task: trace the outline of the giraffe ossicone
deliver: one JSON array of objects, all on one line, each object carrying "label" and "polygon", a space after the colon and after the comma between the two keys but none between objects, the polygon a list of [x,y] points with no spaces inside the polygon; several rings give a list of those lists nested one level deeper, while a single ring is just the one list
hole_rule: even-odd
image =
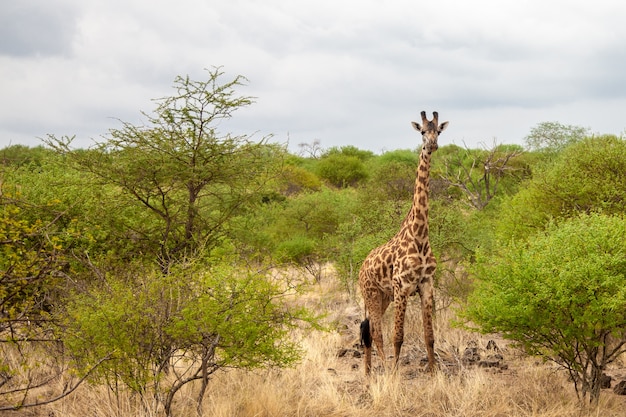
[{"label": "giraffe ossicone", "polygon": [[433,112],[433,119],[428,121],[425,110],[421,112],[422,123],[412,122],[412,126],[421,133],[423,142],[417,171],[412,205],[399,230],[388,242],[372,250],[364,261],[359,272],[359,284],[365,305],[365,319],[361,325],[361,339],[364,346],[364,366],[366,375],[370,374],[372,345],[375,344],[379,357],[384,361],[384,355],[382,329],[382,316],[391,302],[395,303],[394,326],[394,359],[397,366],[404,337],[404,323],[408,297],[416,294],[420,296],[425,341],[428,358],[428,368],[431,372],[435,368],[433,316],[434,302],[434,275],[437,263],[430,246],[428,222],[429,206],[428,202],[430,163],[432,153],[438,149],[438,136],[448,125],[448,121],[438,124],[438,112]]}]

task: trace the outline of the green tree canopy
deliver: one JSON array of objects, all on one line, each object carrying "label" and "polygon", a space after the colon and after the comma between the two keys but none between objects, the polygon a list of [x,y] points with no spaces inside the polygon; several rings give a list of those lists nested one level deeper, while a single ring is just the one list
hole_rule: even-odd
[{"label": "green tree canopy", "polygon": [[[91,376],[92,380],[108,384],[113,390],[119,385],[126,386],[148,403],[151,397],[160,401],[169,417],[175,394],[185,385],[194,381],[199,381],[198,407],[200,407],[210,376],[216,371],[226,368],[253,368],[290,365],[299,360],[301,354],[297,341],[290,337],[290,330],[306,323],[315,325],[315,318],[304,309],[288,305],[286,299],[293,289],[283,288],[263,274],[230,266],[230,261],[212,262],[213,266],[208,268],[202,263],[193,262],[172,268],[167,276],[145,270],[140,278],[128,277],[104,277],[102,283],[85,292],[74,292],[66,303],[67,315],[64,323],[65,345],[77,368],[88,370],[101,363]],[[174,373],[175,378],[168,378],[168,373]]]},{"label": "green tree canopy", "polygon": [[566,125],[556,122],[543,122],[532,128],[530,132],[525,138],[526,146],[531,150],[539,150],[550,153],[558,152],[566,147],[584,139],[589,133],[589,128],[571,125]]},{"label": "green tree canopy", "polygon": [[486,333],[499,333],[518,343],[530,353],[552,360],[567,369],[581,398],[598,399],[602,371],[621,354],[626,352],[626,237],[626,219],[622,216],[592,214],[579,216],[557,223],[552,223],[546,230],[532,237],[528,242],[515,241],[501,247],[492,255],[479,255],[473,272],[478,280],[477,287],[468,300],[464,315]]},{"label": "green tree canopy", "polygon": [[321,156],[322,158],[327,157],[333,155],[337,155],[352,156],[357,158],[364,162],[373,157],[374,156],[373,152],[367,150],[363,150],[351,145],[346,146],[338,147],[332,147],[323,152]]},{"label": "green tree canopy", "polygon": [[367,164],[367,168],[369,175],[365,190],[370,199],[381,201],[391,201],[398,206],[412,200],[415,184],[416,171],[419,164],[419,152],[408,150],[397,150],[386,152],[379,156],[368,160]]},{"label": "green tree canopy", "polygon": [[366,179],[368,175],[363,162],[358,156],[347,155],[343,154],[333,153],[320,159],[316,166],[316,170],[319,177],[334,186],[339,188],[353,186]]},{"label": "green tree canopy", "polygon": [[593,211],[599,211],[609,214],[626,213],[626,141],[615,136],[607,135],[582,140],[568,147],[560,153],[553,163],[537,171],[532,179],[514,196],[503,205],[498,223],[499,234],[506,237],[523,238],[543,228],[549,220],[573,216],[581,212],[589,213]]},{"label": "green tree canopy", "polygon": [[[65,236],[54,233],[54,224],[41,219],[32,221],[26,217],[21,206],[29,204],[21,199],[19,193],[4,185],[0,191],[0,342],[18,342],[41,338],[48,328],[49,313],[54,300],[53,294],[56,290],[56,286],[63,282],[61,271],[66,263],[64,248],[68,241]],[[4,365],[0,359],[0,369]]]},{"label": "green tree canopy", "polygon": [[29,167],[32,169],[39,167],[44,160],[50,156],[51,150],[47,149],[42,146],[33,147],[33,148],[23,145],[12,145],[0,150],[0,164],[4,166],[25,167]]},{"label": "green tree canopy", "polygon": [[125,201],[120,209],[131,204],[145,209],[151,219],[127,225],[126,229],[131,229],[147,254],[158,261],[164,271],[174,262],[194,254],[198,250],[218,246],[227,221],[246,208],[248,204],[260,202],[266,185],[279,173],[283,149],[266,145],[266,138],[256,142],[246,135],[236,136],[219,132],[220,122],[231,117],[233,112],[252,103],[252,97],[238,96],[235,89],[245,83],[245,78],[239,75],[230,81],[222,81],[223,74],[218,68],[208,71],[208,81],[195,81],[187,77],[177,77],[174,83],[175,95],[155,100],[158,104],[153,114],[145,114],[150,123],[147,127],[123,123],[123,128],[111,130],[109,138],[97,144],[95,149],[85,152],[70,150],[71,138],[48,137],[47,143],[67,156],[80,170],[95,175],[100,183],[115,187],[122,191]]},{"label": "green tree canopy", "polygon": [[524,165],[519,160],[519,156],[523,153],[521,147],[513,145],[498,145],[494,143],[492,149],[465,149],[452,145],[443,148],[441,157],[436,160],[432,176],[441,179],[448,188],[457,190],[456,194],[464,194],[469,205],[475,209],[482,210],[495,198],[512,192],[523,177],[526,171]]}]

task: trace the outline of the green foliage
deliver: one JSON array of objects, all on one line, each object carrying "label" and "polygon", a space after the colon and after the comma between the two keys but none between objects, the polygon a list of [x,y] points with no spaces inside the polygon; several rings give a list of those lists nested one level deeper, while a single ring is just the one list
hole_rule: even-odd
[{"label": "green foliage", "polygon": [[[50,311],[56,300],[55,293],[64,281],[62,272],[67,262],[67,247],[80,236],[78,232],[70,226],[64,231],[59,231],[53,221],[49,221],[43,216],[39,219],[33,219],[23,207],[30,205],[22,199],[18,191],[4,184],[0,190],[0,312],[0,333],[5,339],[16,342],[25,341],[39,333],[45,333]],[[38,208],[49,217],[54,211],[54,201],[47,206]]]},{"label": "green foliage", "polygon": [[580,212],[600,211],[609,214],[626,213],[626,140],[613,136],[601,136],[582,140],[567,148],[560,153],[553,163],[536,172],[533,178],[514,196],[503,205],[498,225],[499,235],[517,238],[524,238],[530,234],[542,229],[549,220],[573,216]]},{"label": "green foliage", "polygon": [[369,252],[375,247],[383,243],[395,234],[411,205],[411,201],[389,200],[383,192],[373,193],[374,188],[368,186],[360,190],[346,215],[331,239],[334,248],[333,259],[341,280],[349,294],[356,297],[356,284],[358,272],[363,261]]},{"label": "green foliage", "polygon": [[[356,298],[356,275],[367,253],[396,233],[412,202],[419,151],[397,150],[378,155],[350,146],[321,149],[318,141],[300,146],[310,157],[290,155],[284,147],[219,132],[236,109],[252,105],[253,99],[235,93],[246,80],[240,76],[224,83],[220,69],[213,69],[204,82],[176,77],[174,95],[157,100],[146,127],[124,123],[90,151],[70,149],[71,139],[50,137],[47,142],[54,150],[13,146],[1,151],[3,193],[0,232],[5,243],[0,249],[0,301],[9,318],[53,318],[66,338],[66,351],[72,354],[77,371],[85,372],[100,364],[91,377],[112,387],[126,386],[143,396],[154,396],[166,409],[181,386],[196,379],[202,393],[211,372],[227,367],[285,366],[296,361],[300,351],[288,332],[299,322],[314,322],[309,313],[284,305],[285,292],[263,276],[249,271],[269,265],[305,268],[319,279],[319,265],[332,261],[347,292]],[[470,300],[483,330],[501,331],[507,324],[529,351],[547,356],[561,348],[564,358],[552,355],[569,368],[580,387],[590,393],[593,377],[577,377],[583,368],[568,358],[564,340],[581,334],[593,341],[622,308],[619,276],[606,270],[622,268],[608,245],[613,240],[600,214],[578,218],[580,212],[618,215],[625,212],[626,146],[623,139],[610,136],[582,139],[586,129],[542,123],[526,139],[533,152],[521,153],[521,147],[500,145],[488,150],[443,146],[433,155],[430,186],[430,242],[439,261],[437,280],[441,294],[464,300],[471,288],[463,266],[478,259],[474,271],[482,280]],[[580,249],[577,229],[564,219],[573,218],[588,229],[608,235],[589,239],[606,254]],[[564,338],[546,346],[533,344],[541,333],[528,330],[534,323],[548,325],[551,320],[567,331],[545,335]],[[575,326],[557,314],[567,308],[578,313]],[[502,306],[515,302],[535,303],[533,308]],[[603,341],[617,347],[614,331]],[[599,314],[603,321],[585,324]],[[607,303],[595,303],[590,293]],[[589,342],[589,350],[602,345]]]},{"label": "green foliage", "polygon": [[323,158],[317,163],[316,168],[318,176],[333,186],[341,188],[350,186],[354,186],[358,183],[366,179],[368,175],[363,162],[359,157],[350,155],[340,154],[333,153]]},{"label": "green foliage", "polygon": [[476,219],[470,214],[466,214],[456,205],[443,200],[431,199],[430,203],[429,218],[429,237],[432,247],[436,254],[445,254],[446,259],[461,258],[473,248],[477,246],[475,234],[471,231],[472,223]]},{"label": "green foliage", "polygon": [[415,166],[411,167],[401,163],[395,162],[390,162],[379,166],[373,171],[367,184],[366,190],[370,193],[370,197],[375,200],[392,202],[400,206],[405,202],[411,200],[415,189]]},{"label": "green foliage", "polygon": [[584,140],[564,150],[562,155],[552,168],[547,170],[544,179],[544,191],[557,200],[558,210],[562,213],[567,214],[580,211],[587,212],[598,209],[608,213],[615,213],[624,212],[626,208],[626,190],[623,186],[626,182],[626,141],[613,136],[601,136]]},{"label": "green foliage", "polygon": [[377,163],[382,165],[390,163],[402,164],[413,168],[414,172],[419,164],[419,154],[420,150],[416,151],[407,149],[400,149],[398,150],[388,151],[384,153],[377,158],[375,158]]},{"label": "green foliage", "polygon": [[292,195],[300,192],[313,191],[319,191],[322,185],[320,179],[312,172],[302,167],[295,165],[287,164],[284,168],[281,179],[280,190],[284,195]]},{"label": "green foliage", "polygon": [[208,70],[208,81],[195,81],[185,77],[177,77],[174,84],[176,94],[160,99],[153,115],[145,115],[151,124],[139,127],[125,122],[122,128],[111,130],[110,137],[97,145],[96,149],[84,152],[70,150],[71,139],[49,137],[47,143],[68,157],[81,172],[86,172],[98,178],[98,183],[121,190],[121,210],[141,208],[148,221],[126,225],[143,244],[145,256],[157,260],[164,272],[173,264],[198,251],[218,245],[224,234],[225,226],[232,217],[260,202],[267,194],[267,187],[280,172],[283,149],[265,144],[267,137],[256,143],[246,136],[222,135],[218,130],[220,122],[231,117],[234,111],[252,103],[251,97],[237,96],[235,89],[245,82],[245,78],[239,76],[230,81],[222,82],[223,73],[218,69]]},{"label": "green foliage", "polygon": [[346,156],[355,157],[364,162],[373,157],[374,156],[373,152],[365,150],[358,149],[357,147],[350,145],[346,146],[338,147],[333,147],[327,150],[322,153],[321,157],[324,158],[334,155],[341,155]]},{"label": "green foliage", "polygon": [[369,159],[367,168],[370,173],[366,187],[366,192],[371,199],[383,201],[393,201],[396,205],[400,205],[404,202],[411,200],[414,192],[416,171],[419,164],[419,154],[409,150],[398,150],[384,153],[380,157]]},{"label": "green foliage", "polygon": [[[69,254],[74,241],[80,240],[81,236],[73,221],[62,227],[63,214],[55,200],[43,206],[35,205],[25,199],[18,190],[19,186],[3,182],[0,186],[0,387],[0,411],[31,405],[32,397],[30,392],[41,386],[42,381],[55,380],[65,372],[64,360],[58,353],[59,343],[58,334],[54,332],[55,313],[66,283]],[[51,401],[64,397],[52,388],[37,395],[37,401]],[[64,390],[74,390],[73,382],[69,378]]]},{"label": "green foliage", "polygon": [[516,187],[527,171],[523,165],[518,162],[519,156],[523,154],[521,147],[513,145],[495,145],[490,149],[463,149],[453,145],[445,148],[441,155],[434,164],[431,175],[434,178],[439,178],[451,189],[457,189],[456,194],[448,191],[447,195],[456,197],[460,195],[465,195],[467,203],[475,209],[482,210],[495,198],[515,192]]},{"label": "green foliage", "polygon": [[339,225],[350,212],[354,197],[354,191],[350,190],[337,191],[325,187],[320,192],[300,194],[294,197],[281,207],[282,211],[275,227],[276,237],[281,240],[288,236],[301,235],[320,240],[336,232]]},{"label": "green foliage", "polygon": [[[340,225],[333,239],[335,250],[333,260],[339,276],[340,281],[350,296],[357,298],[356,288],[359,270],[363,261],[371,250],[381,244],[393,235],[394,231],[386,220],[396,218],[393,214],[394,209],[390,203],[377,205],[377,213],[384,216],[378,224],[369,222],[371,212],[365,213],[360,205],[350,218]],[[396,226],[401,223],[397,222]]]},{"label": "green foliage", "polygon": [[51,155],[51,151],[40,146],[31,148],[23,145],[12,145],[0,150],[0,165],[4,166],[19,167],[25,167],[32,170],[36,169]]},{"label": "green foliage", "polygon": [[589,134],[589,128],[579,127],[581,126],[566,125],[556,122],[543,122],[532,128],[530,132],[525,138],[526,146],[531,150],[539,150],[545,153],[555,153],[561,151],[566,147],[582,140]]},{"label": "green foliage", "polygon": [[610,216],[594,214],[578,216],[550,226],[545,231],[532,237],[527,241],[512,241],[490,256],[479,256],[473,272],[479,280],[475,291],[468,300],[464,315],[486,333],[499,333],[517,342],[529,352],[555,361],[569,371],[579,393],[584,399],[588,394],[594,402],[599,394],[600,375],[607,365],[626,350],[626,219],[622,216]]},{"label": "green foliage", "polygon": [[[225,367],[250,369],[271,366],[288,366],[299,360],[301,353],[296,342],[290,336],[291,329],[304,324],[316,325],[316,319],[304,309],[291,307],[285,303],[286,292],[265,276],[253,272],[231,267],[226,263],[211,262],[214,266],[208,269],[203,262],[172,270],[165,277],[156,271],[136,271],[137,276],[117,277],[107,276],[99,287],[72,293],[66,304],[67,316],[64,323],[66,348],[71,354],[78,369],[84,370],[105,359],[92,375],[93,380],[115,387],[122,384],[142,396],[150,395],[161,399],[166,410],[170,405],[174,395],[182,385],[197,379],[203,380],[206,386],[210,374]],[[180,377],[172,380],[166,377],[171,365]]]},{"label": "green foliage", "polygon": [[[354,214],[356,193],[352,190],[335,190],[324,187],[320,192],[312,193],[306,193],[295,196],[281,205],[274,206],[273,214],[268,215],[274,219],[265,229],[272,237],[272,249],[271,257],[280,263],[287,263],[305,268],[319,280],[319,266],[328,261],[334,261],[344,249],[340,241],[340,229]],[[267,216],[267,212],[259,214]]]},{"label": "green foliage", "polygon": [[[108,258],[113,262],[122,264],[142,258],[155,251],[155,243],[149,240],[143,231],[148,230],[153,231],[157,229],[159,221],[142,207],[131,203],[116,185],[104,184],[88,172],[82,172],[75,168],[70,157],[49,151],[46,158],[41,161],[36,170],[25,166],[4,171],[5,181],[19,187],[24,200],[29,203],[23,205],[22,216],[32,221],[54,224],[53,229],[55,236],[66,236],[66,249],[72,251],[73,256],[67,258],[70,265],[73,279],[90,281],[91,275],[88,265],[81,265],[78,259],[87,254],[92,260]],[[73,151],[85,155],[94,151]]]},{"label": "green foliage", "polygon": [[279,242],[276,249],[276,258],[279,262],[287,264],[290,263],[305,265],[313,258],[316,256],[316,241],[303,235],[296,235],[288,239]]}]

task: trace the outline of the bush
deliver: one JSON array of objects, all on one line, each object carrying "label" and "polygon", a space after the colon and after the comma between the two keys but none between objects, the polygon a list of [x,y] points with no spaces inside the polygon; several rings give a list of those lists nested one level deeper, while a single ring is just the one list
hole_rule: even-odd
[{"label": "bush", "polygon": [[535,236],[527,243],[520,241],[507,245],[491,257],[479,256],[473,272],[478,279],[478,285],[468,301],[464,316],[478,325],[480,330],[487,333],[498,332],[518,343],[530,353],[554,361],[568,371],[581,401],[588,397],[593,403],[599,399],[600,378],[605,367],[626,350],[626,225],[624,216],[584,215],[549,226],[546,231]]},{"label": "bush", "polygon": [[[291,365],[300,358],[300,349],[289,335],[292,328],[301,323],[315,324],[315,319],[304,309],[289,308],[284,302],[285,291],[262,275],[238,269],[222,264],[211,268],[195,265],[173,270],[165,277],[154,271],[135,271],[129,277],[105,277],[102,287],[73,295],[67,304],[67,310],[65,346],[74,359],[76,368],[80,371],[101,364],[91,376],[98,382],[108,384],[113,391],[125,386],[138,395],[142,405],[153,404],[153,415],[162,406],[166,415],[170,415],[173,398],[180,388],[190,382],[199,380],[198,408],[201,402],[212,374],[223,368],[253,368]],[[174,371],[176,378],[165,378]]]},{"label": "bush", "polygon": [[365,165],[359,157],[340,154],[332,154],[320,160],[317,165],[317,170],[319,177],[325,180],[330,184],[338,188],[353,186],[367,178],[367,173]]},{"label": "bush", "polygon": [[500,235],[518,239],[523,238],[536,231],[542,229],[549,219],[565,218],[574,216],[581,212],[591,213],[597,210],[609,215],[626,212],[626,140],[608,135],[590,138],[577,142],[563,150],[551,165],[536,173],[531,181],[512,198],[505,202],[497,228]]}]

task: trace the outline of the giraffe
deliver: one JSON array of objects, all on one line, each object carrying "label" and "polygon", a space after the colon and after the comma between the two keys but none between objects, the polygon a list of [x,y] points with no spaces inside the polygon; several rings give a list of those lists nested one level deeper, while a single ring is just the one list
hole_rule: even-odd
[{"label": "giraffe", "polygon": [[428,214],[429,208],[428,201],[430,162],[432,153],[438,149],[438,136],[448,125],[448,121],[438,124],[438,113],[434,111],[432,121],[427,120],[426,111],[421,111],[422,124],[412,122],[412,126],[422,134],[423,143],[421,151],[419,164],[416,174],[415,187],[412,206],[396,235],[386,243],[372,250],[364,261],[359,272],[359,284],[365,304],[365,319],[361,324],[361,338],[365,347],[364,362],[365,374],[369,375],[371,367],[372,340],[375,343],[379,357],[384,360],[382,329],[382,316],[391,302],[395,302],[394,329],[394,342],[395,364],[397,366],[404,337],[404,323],[408,297],[416,294],[420,294],[424,331],[424,339],[427,350],[429,372],[435,369],[434,342],[434,334],[432,320],[434,304],[433,283],[436,261],[429,244]]}]

